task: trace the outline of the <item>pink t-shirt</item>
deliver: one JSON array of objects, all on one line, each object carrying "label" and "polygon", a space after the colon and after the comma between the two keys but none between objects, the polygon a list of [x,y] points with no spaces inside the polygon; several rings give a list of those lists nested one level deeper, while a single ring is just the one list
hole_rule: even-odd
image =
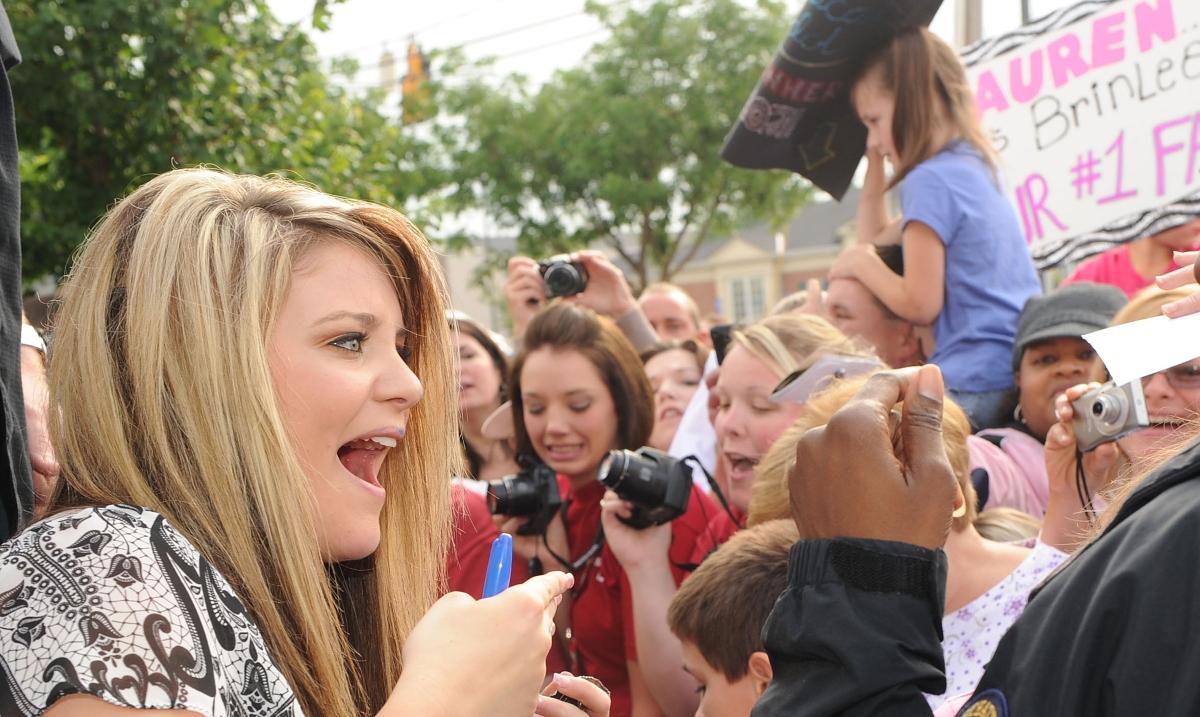
[{"label": "pink t-shirt", "polygon": [[[1044,445],[1033,436],[1013,428],[990,429],[968,437],[971,470],[983,467],[989,474],[989,497],[984,509],[1007,506],[1020,510],[1040,519],[1045,514],[1048,503],[1049,491],[1044,454]],[[983,436],[995,436],[1002,439],[999,448]]]},{"label": "pink t-shirt", "polygon": [[[1134,269],[1130,255],[1130,244],[1126,243],[1084,261],[1061,285],[1082,282],[1091,282],[1116,286],[1130,298],[1139,291],[1153,283],[1153,277],[1147,278],[1142,276]],[[1181,268],[1172,261],[1168,271]]]}]

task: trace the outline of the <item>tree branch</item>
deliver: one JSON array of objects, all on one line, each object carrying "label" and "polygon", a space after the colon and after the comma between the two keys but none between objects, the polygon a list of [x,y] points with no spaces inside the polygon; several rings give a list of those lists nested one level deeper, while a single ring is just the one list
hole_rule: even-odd
[{"label": "tree branch", "polygon": [[677,266],[672,267],[668,264],[664,266],[664,275],[663,280],[667,281],[692,260],[707,237],[708,232],[716,215],[716,210],[722,199],[728,185],[728,175],[722,179],[721,185],[709,203],[705,218],[695,235],[693,242]]}]

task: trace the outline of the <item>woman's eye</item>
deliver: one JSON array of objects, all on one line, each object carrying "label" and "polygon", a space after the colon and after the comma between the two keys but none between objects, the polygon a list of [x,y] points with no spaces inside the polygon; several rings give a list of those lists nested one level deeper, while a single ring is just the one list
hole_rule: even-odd
[{"label": "woman's eye", "polygon": [[362,345],[366,337],[360,333],[353,333],[341,336],[332,341],[330,345],[335,346],[343,350],[355,353],[362,353]]},{"label": "woman's eye", "polygon": [[539,415],[544,411],[543,407],[539,406],[526,405],[525,412],[531,415]]},{"label": "woman's eye", "polygon": [[1053,364],[1057,358],[1053,355],[1044,355],[1039,357],[1034,361],[1035,365],[1046,366]]},{"label": "woman's eye", "polygon": [[577,413],[582,413],[589,409],[591,405],[590,401],[586,403],[576,404],[570,406],[571,410]]},{"label": "woman's eye", "polygon": [[406,362],[410,361],[413,355],[413,348],[405,344],[397,345],[396,348],[398,355]]}]

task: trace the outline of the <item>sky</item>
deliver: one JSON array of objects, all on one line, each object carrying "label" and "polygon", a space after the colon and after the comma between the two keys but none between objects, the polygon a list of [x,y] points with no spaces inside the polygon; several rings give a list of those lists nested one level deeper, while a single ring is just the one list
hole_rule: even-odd
[{"label": "sky", "polygon": [[[311,32],[322,58],[349,56],[358,60],[362,69],[350,85],[363,90],[379,81],[379,58],[386,48],[402,60],[410,35],[426,50],[462,45],[469,59],[496,56],[495,74],[522,73],[538,84],[548,79],[555,69],[577,65],[590,46],[606,35],[598,22],[583,10],[585,0],[441,0],[437,2],[414,2],[410,0],[344,0],[333,5],[329,32]],[[1020,22],[1020,3],[1016,0],[983,0],[985,36],[1012,29]],[[315,0],[268,0],[276,16],[287,22],[307,22]],[[953,42],[956,10],[960,0],[945,0],[931,28]],[[1029,0],[1034,18],[1067,4],[1071,0]],[[646,4],[650,0],[600,0],[607,3]],[[791,0],[797,13],[803,3],[799,0]]]}]

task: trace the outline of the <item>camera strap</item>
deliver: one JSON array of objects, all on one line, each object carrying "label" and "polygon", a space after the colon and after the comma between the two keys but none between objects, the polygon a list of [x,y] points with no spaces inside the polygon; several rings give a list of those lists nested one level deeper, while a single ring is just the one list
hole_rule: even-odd
[{"label": "camera strap", "polygon": [[715,496],[723,509],[737,527],[742,528],[745,526],[737,518],[715,479],[706,469],[697,456],[693,455],[689,455],[680,460],[686,464],[691,464],[698,468],[705,477],[711,491]]},{"label": "camera strap", "polygon": [[[598,525],[596,534],[590,546],[574,561],[557,554],[549,545],[545,530],[542,534],[542,542],[547,551],[556,561],[565,566],[568,572],[574,573],[586,565],[600,550],[604,543],[603,525]],[[567,508],[571,500],[569,498],[560,509],[559,518],[563,521],[565,527]],[[539,560],[538,570],[542,569]]]},{"label": "camera strap", "polygon": [[1096,511],[1093,503],[1091,492],[1088,486],[1086,473],[1083,464],[1083,453],[1079,451],[1077,445],[1075,454],[1076,462],[1076,486],[1077,496],[1083,509],[1089,524],[1095,524]]}]

